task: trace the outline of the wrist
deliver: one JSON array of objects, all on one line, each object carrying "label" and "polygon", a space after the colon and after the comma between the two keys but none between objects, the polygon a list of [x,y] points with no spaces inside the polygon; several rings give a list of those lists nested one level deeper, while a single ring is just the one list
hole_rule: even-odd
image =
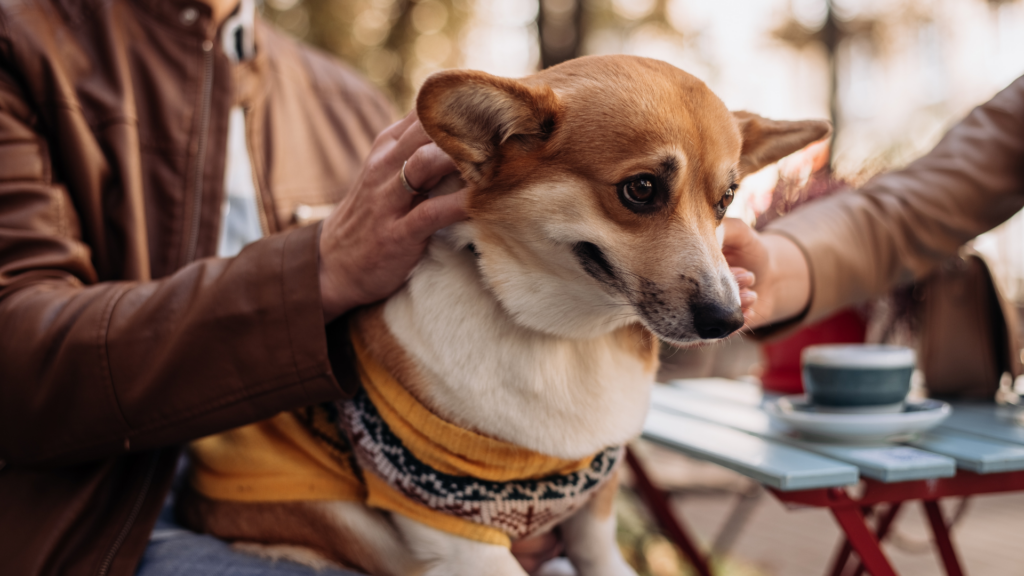
[{"label": "wrist", "polygon": [[325,324],[329,323],[346,311],[345,305],[342,299],[337,298],[336,294],[328,275],[321,269],[320,274],[320,291],[322,307]]},{"label": "wrist", "polygon": [[810,269],[804,253],[794,241],[782,234],[763,234],[763,241],[770,256],[772,283],[774,290],[773,296],[775,304],[771,313],[770,323],[791,319],[805,312],[810,302],[811,294],[811,286]]},{"label": "wrist", "polygon": [[325,237],[321,235],[319,246],[318,263],[318,274],[321,303],[325,324],[329,323],[349,310],[360,304],[351,293],[353,287],[347,282],[339,282],[335,280],[336,274],[332,274],[332,267],[325,262],[324,254],[328,253],[329,248],[325,246]]}]

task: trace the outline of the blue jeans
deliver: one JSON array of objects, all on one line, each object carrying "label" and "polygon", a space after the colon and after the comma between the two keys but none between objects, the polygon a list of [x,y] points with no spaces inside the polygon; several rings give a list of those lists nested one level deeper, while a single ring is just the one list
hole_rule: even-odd
[{"label": "blue jeans", "polygon": [[353,572],[331,569],[321,571],[285,560],[273,561],[236,551],[227,543],[211,536],[193,532],[177,524],[173,519],[173,498],[169,497],[152,533],[149,543],[136,572],[136,576],[360,576]]}]

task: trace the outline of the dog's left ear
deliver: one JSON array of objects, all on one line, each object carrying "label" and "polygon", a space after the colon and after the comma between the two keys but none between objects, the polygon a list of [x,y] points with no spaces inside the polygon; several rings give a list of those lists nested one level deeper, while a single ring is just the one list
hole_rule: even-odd
[{"label": "dog's left ear", "polygon": [[742,111],[732,113],[739,127],[743,142],[739,169],[741,178],[779,160],[788,155],[801,149],[807,145],[823,138],[831,132],[831,123],[822,120],[784,121],[770,120],[749,112]]},{"label": "dog's left ear", "polygon": [[453,70],[436,73],[426,80],[417,97],[417,114],[427,133],[439,147],[452,157],[467,182],[480,185],[491,175],[501,148],[506,145],[529,146],[537,144],[546,138],[554,127],[559,99],[549,87],[528,85],[520,81],[495,76],[477,71]]}]

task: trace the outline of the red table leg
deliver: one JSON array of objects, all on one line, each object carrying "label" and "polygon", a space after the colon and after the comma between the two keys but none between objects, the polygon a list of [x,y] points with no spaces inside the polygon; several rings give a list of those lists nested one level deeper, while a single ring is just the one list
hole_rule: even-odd
[{"label": "red table leg", "polygon": [[925,500],[923,503],[931,526],[935,541],[940,553],[947,575],[952,576],[964,576],[957,555],[950,538],[948,526],[944,519],[937,500]]},{"label": "red table leg", "polygon": [[842,536],[842,543],[839,549],[837,550],[836,555],[833,561],[831,570],[828,573],[832,576],[842,576],[845,568],[851,555],[853,550],[849,540]]},{"label": "red table leg", "polygon": [[[887,534],[896,515],[901,507],[902,502],[893,502],[890,506],[885,515],[880,518],[876,531],[876,538],[880,544]],[[861,562],[853,574],[853,576],[861,576],[864,570],[864,564]]]},{"label": "red table leg", "polygon": [[712,576],[706,558],[698,550],[685,527],[671,510],[667,494],[652,483],[642,465],[629,448],[625,450],[627,463],[630,467],[635,477],[637,491],[655,518],[660,527],[671,541],[676,544],[691,563],[699,576]]},{"label": "red table leg", "polygon": [[[958,470],[955,477],[890,483],[867,479],[861,480],[866,489],[857,500],[851,499],[842,488],[828,488],[786,492],[775,489],[769,489],[781,502],[830,509],[849,539],[849,547],[860,554],[863,563],[854,576],[859,576],[865,567],[874,576],[886,576],[895,574],[879,545],[899,509],[900,502],[922,499],[931,525],[936,546],[939,550],[948,576],[962,576],[963,572],[949,534],[949,528],[936,502],[941,498],[1024,490],[1024,470],[986,474]],[[877,539],[869,532],[858,506],[887,503],[891,505],[886,517],[880,523]],[[834,574],[841,574],[850,552],[841,547],[832,569]]]},{"label": "red table leg", "polygon": [[[852,554],[853,549],[848,539],[842,536],[842,544],[837,551],[831,569],[828,573],[832,576],[842,576]],[[863,506],[862,511],[865,517],[870,516],[872,512],[872,508]]]},{"label": "red table leg", "polygon": [[844,531],[853,549],[858,553],[862,562],[872,576],[897,576],[888,560],[883,553],[875,536],[868,528],[858,505],[846,505],[831,507],[833,514]]}]

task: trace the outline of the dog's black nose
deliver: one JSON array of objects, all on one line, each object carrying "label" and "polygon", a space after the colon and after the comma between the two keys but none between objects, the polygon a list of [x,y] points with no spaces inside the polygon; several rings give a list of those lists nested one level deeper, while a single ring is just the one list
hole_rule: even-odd
[{"label": "dog's black nose", "polygon": [[744,325],[744,321],[741,308],[727,308],[715,303],[700,303],[691,307],[694,327],[701,339],[719,339],[727,336]]}]

